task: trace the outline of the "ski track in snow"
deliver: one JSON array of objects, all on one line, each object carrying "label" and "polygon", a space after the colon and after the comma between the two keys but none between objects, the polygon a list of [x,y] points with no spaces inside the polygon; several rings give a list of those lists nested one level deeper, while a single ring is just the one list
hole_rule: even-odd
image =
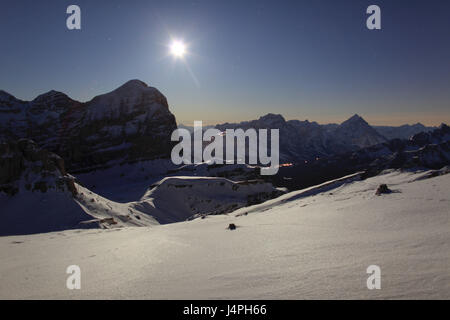
[{"label": "ski track in snow", "polygon": [[[391,171],[366,180],[348,183],[331,190],[285,202],[276,199],[248,208],[243,208],[227,215],[213,216],[192,221],[152,227],[133,227],[103,230],[74,230],[33,235],[0,237],[0,299],[7,299],[214,299],[363,299],[450,298],[450,174],[417,181],[425,173],[410,173]],[[73,263],[81,267],[81,290],[66,289],[66,268]],[[366,286],[368,265],[381,266],[381,290],[368,290]],[[395,192],[376,197],[375,191],[380,183],[385,183]],[[239,227],[233,231],[226,229],[229,223],[234,223]]]}]

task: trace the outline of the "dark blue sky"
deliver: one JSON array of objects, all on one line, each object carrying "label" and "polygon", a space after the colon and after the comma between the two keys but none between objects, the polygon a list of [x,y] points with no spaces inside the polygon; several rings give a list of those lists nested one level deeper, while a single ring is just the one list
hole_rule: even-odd
[{"label": "dark blue sky", "polygon": [[[0,88],[22,99],[30,99],[51,89],[62,91],[77,100],[86,101],[99,94],[112,90],[128,80],[138,78],[159,89],[168,99],[170,107],[179,122],[190,124],[196,119],[209,123],[252,119],[269,112],[280,113],[289,118],[316,120],[321,123],[342,121],[357,112],[373,124],[395,124],[421,122],[428,124],[450,123],[450,2],[445,0],[417,1],[406,0],[306,1],[274,1],[228,0],[182,1],[158,0],[136,1],[115,0],[101,1],[42,1],[0,0]],[[82,30],[71,31],[66,28],[66,7],[71,4],[80,5],[82,13]],[[366,8],[371,4],[380,5],[382,12],[382,30],[371,31],[366,28]],[[167,55],[171,37],[184,40],[189,46],[184,62]]]}]

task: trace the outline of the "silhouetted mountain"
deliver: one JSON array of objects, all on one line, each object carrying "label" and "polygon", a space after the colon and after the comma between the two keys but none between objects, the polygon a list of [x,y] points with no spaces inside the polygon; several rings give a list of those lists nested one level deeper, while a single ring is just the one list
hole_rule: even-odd
[{"label": "silhouetted mountain", "polygon": [[373,128],[379,132],[383,136],[390,140],[395,139],[409,139],[414,135],[421,132],[427,132],[436,129],[435,127],[427,127],[420,123],[412,125],[408,125],[408,124],[400,126],[373,126]]},{"label": "silhouetted mountain", "polygon": [[373,128],[361,117],[356,114],[331,131],[333,138],[339,141],[353,146],[360,147],[366,147],[387,141],[387,139],[381,135]]},{"label": "silhouetted mountain", "polygon": [[227,123],[216,125],[219,130],[234,129],[241,128],[245,130],[250,128],[261,129],[280,129],[280,161],[285,162],[302,162],[343,153],[387,141],[386,139],[377,132],[363,119],[359,116],[355,115],[340,125],[321,125],[316,122],[293,120],[286,121],[281,115],[272,114],[268,114],[256,120],[243,122],[239,123]]},{"label": "silhouetted mountain", "polygon": [[39,145],[61,156],[65,159],[68,169],[72,171],[89,170],[109,164],[170,156],[171,145],[170,138],[172,132],[176,127],[175,117],[169,110],[166,98],[156,89],[148,86],[144,82],[137,80],[132,80],[111,92],[95,97],[91,101],[84,103],[73,100],[63,93],[52,90],[39,96],[30,102],[19,100],[4,91],[0,91],[0,139],[4,141],[11,139],[27,138],[32,139]]}]

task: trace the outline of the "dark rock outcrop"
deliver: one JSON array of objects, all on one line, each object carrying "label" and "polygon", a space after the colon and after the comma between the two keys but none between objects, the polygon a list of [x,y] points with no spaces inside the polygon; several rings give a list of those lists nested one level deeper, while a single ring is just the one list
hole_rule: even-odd
[{"label": "dark rock outcrop", "polygon": [[77,191],[74,182],[74,178],[66,173],[63,159],[57,155],[44,149],[40,148],[32,140],[24,139],[20,140],[0,143],[0,191],[13,196],[23,188],[28,191],[44,193],[51,189],[58,191],[69,191],[72,195],[76,195]]},{"label": "dark rock outcrop", "polygon": [[230,230],[235,230],[236,229],[236,225],[233,223],[229,224],[229,225],[227,229]]},{"label": "dark rock outcrop", "polygon": [[400,126],[374,126],[374,129],[383,136],[389,140],[396,139],[409,139],[416,134],[423,132],[427,132],[436,129],[435,127],[429,127],[424,125],[420,123],[417,123],[412,125],[408,125],[408,124]]},{"label": "dark rock outcrop", "polygon": [[379,185],[379,186],[376,191],[376,195],[387,194],[392,192],[388,187],[386,184],[383,184]]}]

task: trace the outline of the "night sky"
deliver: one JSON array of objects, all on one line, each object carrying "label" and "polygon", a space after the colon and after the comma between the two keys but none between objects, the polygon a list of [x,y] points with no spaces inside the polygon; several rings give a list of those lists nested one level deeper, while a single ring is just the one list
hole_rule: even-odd
[{"label": "night sky", "polygon": [[[0,88],[21,99],[31,100],[40,94],[53,89],[64,92],[74,99],[84,101],[114,89],[130,79],[139,79],[159,89],[168,99],[169,104],[179,123],[192,124],[194,120],[203,120],[205,124],[254,119],[269,112],[282,114],[288,119],[313,120],[321,123],[340,122],[357,112],[372,124],[392,125],[421,122],[428,125],[437,125],[443,122],[450,123],[450,1],[373,0],[339,1],[335,0],[285,1],[218,0],[190,1],[151,0],[141,1],[110,0],[105,1],[44,1],[0,0]],[[382,30],[367,30],[366,25],[366,8],[372,3],[381,7]],[[66,7],[74,3],[81,7],[81,30],[68,30],[66,26]],[[183,40],[187,46],[187,53],[183,59],[176,59],[168,53],[171,39]]]}]

